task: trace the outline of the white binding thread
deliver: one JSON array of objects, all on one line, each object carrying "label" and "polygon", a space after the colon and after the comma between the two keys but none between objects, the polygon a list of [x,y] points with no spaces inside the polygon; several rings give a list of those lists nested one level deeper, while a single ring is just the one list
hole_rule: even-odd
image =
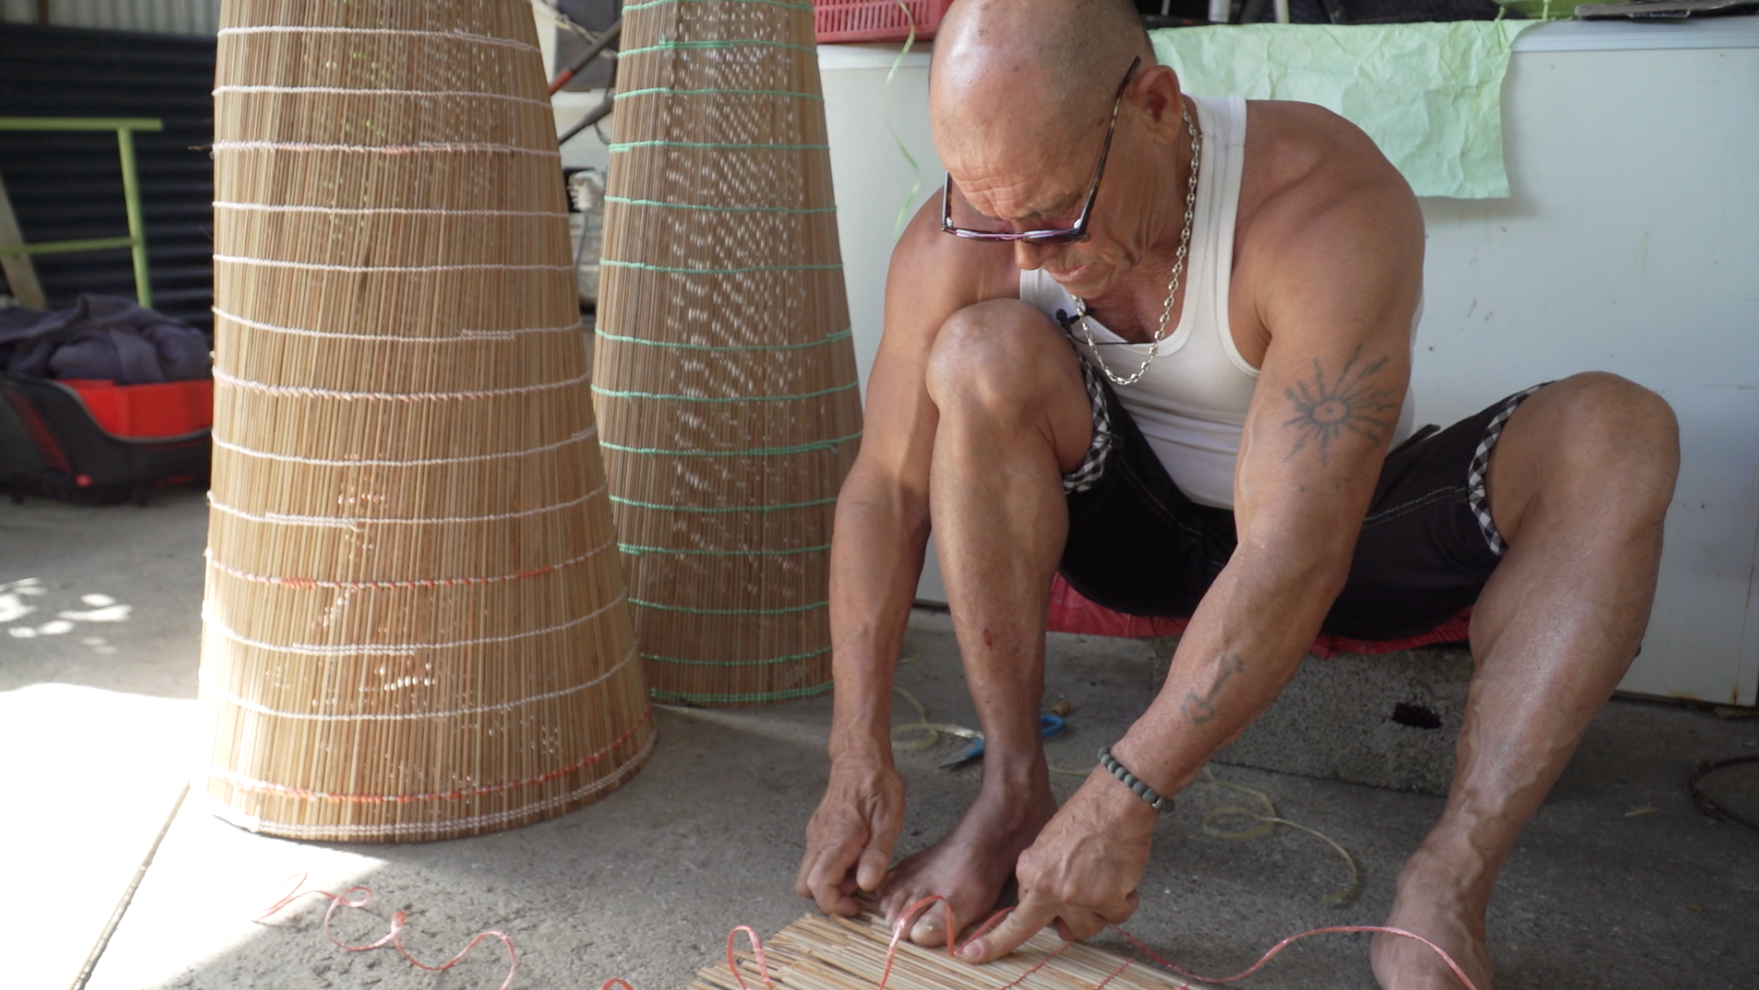
[{"label": "white binding thread", "polygon": [[305,142],[245,141],[217,140],[209,146],[212,151],[253,151],[257,150],[322,153],[326,152],[399,155],[409,154],[494,153],[522,154],[550,158],[560,158],[559,151],[485,142],[429,142],[405,145],[355,145]]},{"label": "white binding thread", "polygon": [[539,217],[564,220],[569,216],[566,212],[481,209],[415,208],[391,207],[361,207],[357,208],[304,205],[265,204],[230,201],[212,201],[213,208],[260,212],[315,213],[345,215],[414,215]]},{"label": "white binding thread", "polygon": [[625,600],[626,595],[621,594],[589,613],[560,624],[539,629],[497,636],[447,642],[402,644],[276,644],[244,637],[216,619],[205,603],[202,617],[205,624],[219,633],[224,638],[243,646],[279,653],[326,657],[367,656],[412,656],[423,650],[449,649],[509,642],[566,631],[597,618]]},{"label": "white binding thread", "polygon": [[387,467],[415,467],[503,460],[551,451],[592,438],[597,432],[595,426],[564,439],[540,446],[513,451],[439,458],[413,459],[320,459],[261,451],[215,437],[210,438],[214,446],[247,456],[288,463],[327,467],[351,467],[364,466]]},{"label": "white binding thread", "polygon": [[427,337],[379,334],[360,334],[322,331],[271,324],[242,317],[212,306],[211,311],[217,316],[239,325],[268,332],[325,339],[426,344],[446,344],[489,339],[512,339],[526,334],[555,333],[581,330],[580,322],[564,326],[516,328],[505,330],[484,330],[460,329],[458,337]]},{"label": "white binding thread", "polygon": [[308,721],[331,722],[396,721],[445,718],[502,711],[566,696],[599,685],[620,671],[637,657],[637,649],[633,646],[626,657],[593,679],[569,687],[496,704],[443,711],[390,714],[359,714],[349,715],[297,712],[276,709],[247,700],[223,687],[204,664],[199,678],[206,689],[228,704],[256,713],[273,717]]},{"label": "white binding thread", "polygon": [[393,518],[318,516],[275,513],[255,514],[221,503],[209,491],[208,500],[210,506],[224,513],[250,522],[276,524],[345,528],[358,531],[368,524],[393,524],[416,525],[476,523],[504,521],[573,508],[586,503],[606,491],[606,485],[601,485],[582,496],[562,503],[514,512],[475,516],[455,517],[409,517]]},{"label": "white binding thread", "polygon": [[575,270],[572,264],[556,265],[516,265],[497,263],[470,263],[446,265],[412,266],[349,266],[214,254],[213,261],[268,267],[278,267],[305,270],[353,273],[426,273],[468,270],[537,271],[550,271],[567,272]]},{"label": "white binding thread", "polygon": [[294,579],[261,575],[231,567],[215,560],[212,551],[204,551],[204,559],[215,569],[227,575],[251,582],[277,584],[298,589],[315,588],[330,590],[436,590],[440,588],[503,583],[555,573],[587,561],[609,549],[614,544],[608,541],[576,557],[515,573],[478,577],[349,581],[310,579]]},{"label": "white binding thread", "polygon": [[374,95],[429,98],[436,97],[461,97],[500,100],[532,105],[550,109],[549,101],[514,95],[476,91],[437,91],[315,86],[226,85],[214,87],[211,94],[216,96],[229,93],[244,94],[293,94],[312,93],[332,95]]},{"label": "white binding thread", "polygon": [[347,401],[389,401],[410,402],[433,401],[469,401],[519,395],[528,395],[575,386],[590,381],[590,375],[583,374],[557,382],[497,389],[453,392],[395,393],[323,389],[314,387],[277,385],[239,377],[216,368],[211,371],[215,381],[232,387],[285,397],[332,399]]},{"label": "white binding thread", "polygon": [[432,37],[538,53],[539,49],[519,41],[463,32],[424,31],[411,29],[355,28],[335,26],[288,26],[266,25],[233,27],[224,28],[218,31],[218,36],[263,34],[299,33],[383,36]]}]

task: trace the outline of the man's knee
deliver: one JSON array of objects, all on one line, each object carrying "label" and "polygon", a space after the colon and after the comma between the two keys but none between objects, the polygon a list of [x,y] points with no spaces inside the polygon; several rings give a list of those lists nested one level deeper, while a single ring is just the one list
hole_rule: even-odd
[{"label": "man's knee", "polygon": [[942,326],[933,345],[927,371],[928,394],[945,413],[955,407],[973,407],[993,412],[1042,409],[1058,392],[1081,388],[1081,376],[1074,352],[1053,322],[1043,313],[1020,300],[998,299],[975,304],[955,312]]},{"label": "man's knee", "polygon": [[1559,381],[1534,398],[1545,399],[1554,433],[1551,444],[1557,465],[1588,484],[1603,484],[1663,511],[1671,498],[1679,462],[1678,422],[1668,402],[1654,392],[1618,375],[1591,371]]}]

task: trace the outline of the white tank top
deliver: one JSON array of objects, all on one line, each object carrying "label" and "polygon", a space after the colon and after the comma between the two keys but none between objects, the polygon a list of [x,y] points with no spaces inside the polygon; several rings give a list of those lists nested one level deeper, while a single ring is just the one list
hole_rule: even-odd
[{"label": "white tank top", "polygon": [[[1113,390],[1179,489],[1198,504],[1232,509],[1235,469],[1243,426],[1260,372],[1237,351],[1228,316],[1235,224],[1240,194],[1247,115],[1244,98],[1212,99],[1193,97],[1201,136],[1201,160],[1190,247],[1186,264],[1184,305],[1178,326],[1163,339],[1156,358],[1138,383]],[[1053,317],[1078,311],[1074,297],[1039,269],[1020,272],[1020,298]],[[1149,344],[1129,344],[1090,317],[1088,322],[1107,366],[1122,377],[1133,374],[1147,356]],[[1393,444],[1411,434],[1412,404],[1407,394]],[[1091,364],[1094,352],[1075,329],[1075,346]]]}]

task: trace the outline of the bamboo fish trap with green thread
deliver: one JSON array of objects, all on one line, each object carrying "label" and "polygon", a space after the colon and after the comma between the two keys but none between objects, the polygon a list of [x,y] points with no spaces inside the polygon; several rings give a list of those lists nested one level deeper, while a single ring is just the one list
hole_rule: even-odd
[{"label": "bamboo fish trap with green thread", "polygon": [[653,726],[619,569],[587,384],[554,128],[530,10],[524,0],[227,0],[219,40],[215,117],[216,411],[202,670],[208,765],[194,784],[229,821],[287,837],[334,840],[429,840],[511,827],[560,814],[593,800],[635,773],[652,750]]},{"label": "bamboo fish trap with green thread", "polygon": [[829,687],[828,565],[835,497],[860,442],[860,403],[838,244],[811,4],[789,0],[650,0],[625,5],[605,221],[594,394],[641,654],[655,699],[699,705],[751,704],[813,694]]}]

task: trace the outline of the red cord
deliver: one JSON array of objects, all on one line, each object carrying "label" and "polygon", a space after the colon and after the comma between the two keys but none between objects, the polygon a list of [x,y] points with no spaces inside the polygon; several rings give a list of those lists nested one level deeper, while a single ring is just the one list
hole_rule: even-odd
[{"label": "red cord", "polygon": [[[368,887],[353,886],[340,895],[317,889],[302,889],[308,874],[302,872],[289,877],[289,891],[254,918],[261,923],[302,896],[317,895],[331,902],[324,915],[323,931],[332,943],[348,952],[363,952],[391,946],[409,963],[428,972],[443,972],[457,965],[484,939],[497,938],[508,948],[509,971],[499,990],[509,990],[517,970],[517,956],[511,937],[499,930],[479,931],[451,960],[434,967],[412,957],[400,941],[408,920],[405,911],[394,911],[389,932],[371,943],[352,946],[337,939],[330,928],[338,908],[364,909],[374,895]],[[1415,940],[1437,953],[1466,990],[1479,990],[1450,955],[1430,940],[1400,928],[1351,925],[1316,928],[1282,939],[1247,969],[1228,977],[1205,977],[1164,959],[1141,940],[1120,926],[1115,929],[1137,950],[1158,965],[1182,977],[1202,983],[1220,984],[1238,981],[1258,971],[1289,944],[1314,935],[1330,933],[1384,933]],[[998,910],[961,943],[956,942],[958,927],[947,897],[931,894],[913,903],[895,923],[877,990],[886,990],[898,951],[914,919],[938,901],[946,910],[948,934],[946,949],[948,956],[957,960],[959,951],[990,931],[1014,909],[1005,908]],[[777,990],[770,973],[761,937],[751,926],[741,925],[730,931],[726,945],[726,962],[740,990],[751,990],[740,971],[735,947],[739,934],[746,934],[764,990]],[[1011,990],[1075,943],[1065,942],[998,990]],[[615,977],[602,984],[599,990],[635,990],[627,981]],[[1092,989],[1101,990],[1132,963],[1127,959]]]},{"label": "red cord", "polygon": [[733,929],[729,934],[726,945],[726,954],[728,967],[741,990],[750,990],[739,971],[735,951],[735,940],[741,932],[745,933],[752,948],[759,975],[767,990],[776,990],[768,970],[761,938],[757,932],[749,926],[742,925]]},{"label": "red cord", "polygon": [[[261,922],[285,908],[299,897],[309,895],[321,896],[331,902],[324,915],[323,932],[332,943],[348,952],[363,952],[391,946],[411,965],[429,972],[443,972],[456,966],[482,941],[489,938],[499,939],[506,947],[509,957],[509,971],[499,990],[509,990],[517,970],[517,954],[510,936],[499,930],[480,931],[450,960],[437,966],[429,965],[413,957],[401,943],[401,934],[407,923],[407,914],[399,909],[393,913],[389,932],[374,942],[362,945],[350,945],[339,940],[330,929],[337,909],[344,907],[362,909],[372,900],[373,893],[370,888],[356,885],[340,895],[317,889],[307,890],[302,889],[309,874],[302,872],[289,877],[290,891],[256,916],[255,921]],[[358,899],[351,898],[357,893]]]},{"label": "red cord", "polygon": [[1116,930],[1134,947],[1159,965],[1185,978],[1205,983],[1228,983],[1242,979],[1257,971],[1289,944],[1313,935],[1329,933],[1384,933],[1414,940],[1426,946],[1439,955],[1466,990],[1479,990],[1474,983],[1447,952],[1426,938],[1402,929],[1383,926],[1351,926],[1326,927],[1307,931],[1287,937],[1275,945],[1246,970],[1228,977],[1205,977],[1185,969],[1160,956],[1132,934],[1120,927]]}]

